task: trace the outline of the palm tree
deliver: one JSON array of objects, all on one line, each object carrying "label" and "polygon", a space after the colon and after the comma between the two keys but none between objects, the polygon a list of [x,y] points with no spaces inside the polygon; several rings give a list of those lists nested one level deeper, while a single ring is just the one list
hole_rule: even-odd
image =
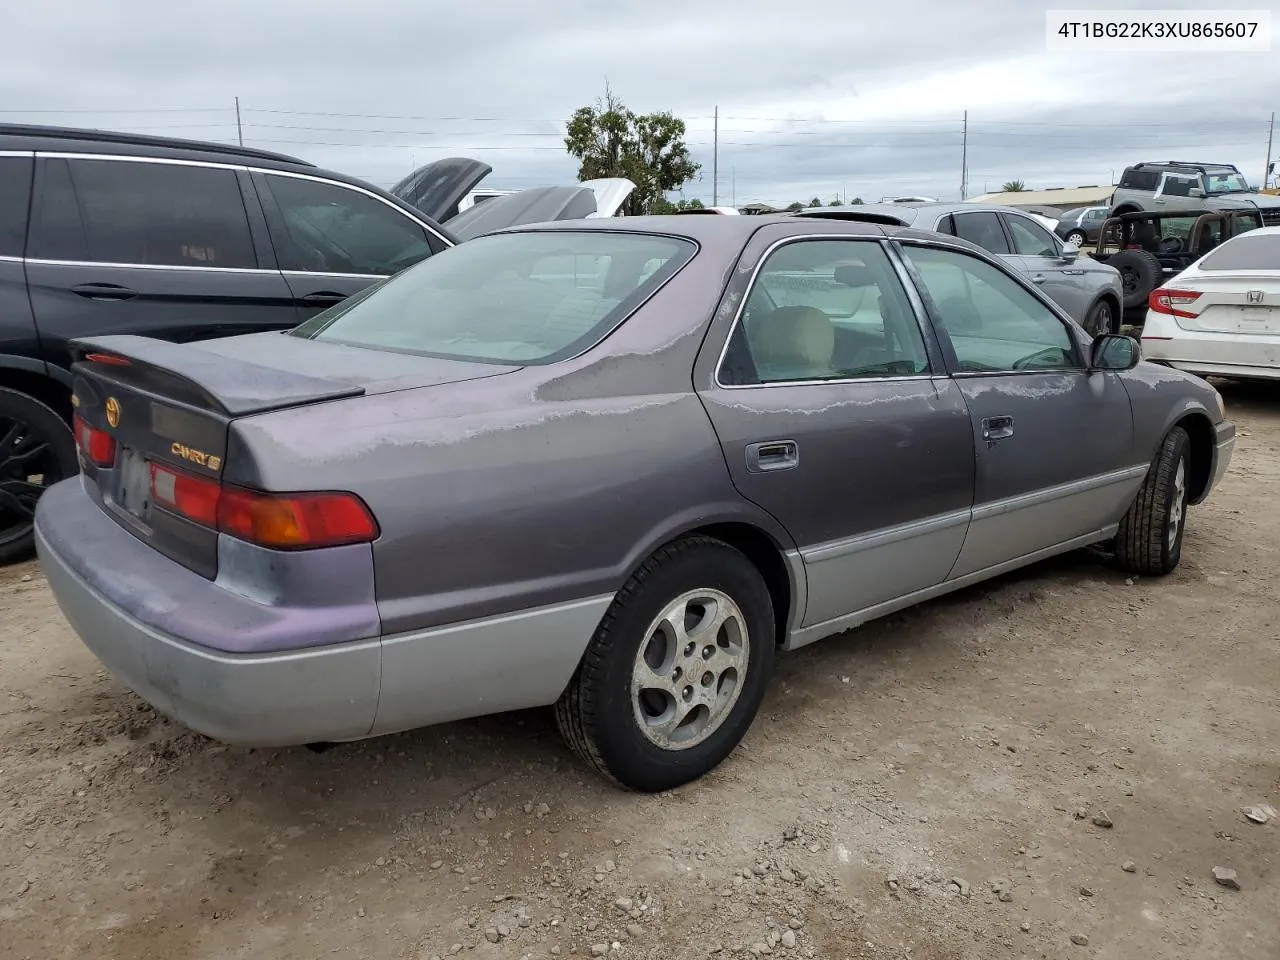
[{"label": "palm tree", "polygon": [[1002,185],[1002,192],[1023,192],[1027,189],[1024,181],[1019,179],[1006,182]]}]

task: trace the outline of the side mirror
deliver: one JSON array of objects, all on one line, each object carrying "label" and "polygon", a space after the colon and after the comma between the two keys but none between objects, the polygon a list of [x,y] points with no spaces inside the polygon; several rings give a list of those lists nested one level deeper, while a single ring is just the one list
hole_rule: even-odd
[{"label": "side mirror", "polygon": [[1205,197],[1205,192],[1203,189],[1196,187],[1192,187],[1189,191],[1189,196],[1193,198],[1200,199]]},{"label": "side mirror", "polygon": [[1060,260],[1066,263],[1071,263],[1078,259],[1080,254],[1080,249],[1077,244],[1068,242],[1063,245],[1060,255]]},{"label": "side mirror", "polygon": [[1113,334],[1103,334],[1094,339],[1091,346],[1090,369],[1096,371],[1125,371],[1135,368],[1141,359],[1141,347],[1138,341],[1132,337]]}]

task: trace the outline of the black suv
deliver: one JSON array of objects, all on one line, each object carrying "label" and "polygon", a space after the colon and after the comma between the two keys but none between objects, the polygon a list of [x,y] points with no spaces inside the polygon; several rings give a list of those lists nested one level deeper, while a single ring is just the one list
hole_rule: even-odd
[{"label": "black suv", "polygon": [[[128,332],[178,341],[288,328],[386,276],[457,242],[421,207],[365,183],[288,156],[232,146],[91,131],[0,125],[0,564],[30,552],[34,505],[43,488],[79,469],[72,430],[68,339]],[[455,160],[436,162],[434,199],[454,208],[483,165]]]}]

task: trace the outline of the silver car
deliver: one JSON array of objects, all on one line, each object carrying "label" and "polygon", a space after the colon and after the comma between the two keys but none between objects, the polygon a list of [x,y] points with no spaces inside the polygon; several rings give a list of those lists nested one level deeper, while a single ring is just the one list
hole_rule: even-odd
[{"label": "silver car", "polygon": [[77,341],[74,391],[81,474],[52,486],[37,505],[36,542],[52,591],[73,627],[114,674],[167,714],[212,737],[253,746],[351,740],[500,711],[553,705],[564,736],[590,766],[634,789],[665,790],[711,770],[735,748],[756,715],[777,654],[1072,548],[1107,542],[1124,570],[1159,577],[1179,564],[1188,505],[1203,502],[1229,463],[1235,432],[1212,385],[1183,372],[1143,362],[1134,339],[1088,335],[1013,267],[962,239],[907,228],[778,216],[672,216],[563,221],[484,235],[430,257],[290,330],[181,344],[125,335]]},{"label": "silver car", "polygon": [[916,204],[896,203],[801,211],[798,215],[847,219],[864,218],[870,222],[891,223],[932,230],[966,239],[1003,258],[1045,292],[1092,335],[1120,332],[1123,289],[1119,271],[1080,255],[1079,246],[1059,239],[1026,211],[1004,206],[937,202]]}]

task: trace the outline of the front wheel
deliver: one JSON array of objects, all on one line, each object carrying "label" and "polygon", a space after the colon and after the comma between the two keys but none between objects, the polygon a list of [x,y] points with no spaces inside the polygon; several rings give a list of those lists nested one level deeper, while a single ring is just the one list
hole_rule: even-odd
[{"label": "front wheel", "polygon": [[1122,520],[1115,541],[1115,556],[1120,567],[1129,572],[1142,575],[1163,576],[1173,571],[1180,561],[1186,521],[1190,440],[1183,427],[1174,427],[1166,436],[1131,507]]},{"label": "front wheel", "polygon": [[767,586],[755,566],[740,552],[718,540],[697,535],[666,546],[644,563],[618,594],[593,637],[575,675],[556,706],[557,723],[565,740],[588,765],[624,786],[647,793],[670,789],[699,778],[723,761],[744,736],[756,714],[773,667],[775,648],[774,612]]},{"label": "front wheel", "polygon": [[1065,238],[1066,242],[1075,244],[1078,248],[1085,245],[1087,238],[1085,233],[1080,230],[1073,230],[1068,232]]},{"label": "front wheel", "polygon": [[60,480],[74,475],[79,468],[73,435],[63,419],[45,404],[23,393],[0,386],[0,566],[25,558],[32,552],[34,541],[34,518],[36,503],[45,489]]}]

